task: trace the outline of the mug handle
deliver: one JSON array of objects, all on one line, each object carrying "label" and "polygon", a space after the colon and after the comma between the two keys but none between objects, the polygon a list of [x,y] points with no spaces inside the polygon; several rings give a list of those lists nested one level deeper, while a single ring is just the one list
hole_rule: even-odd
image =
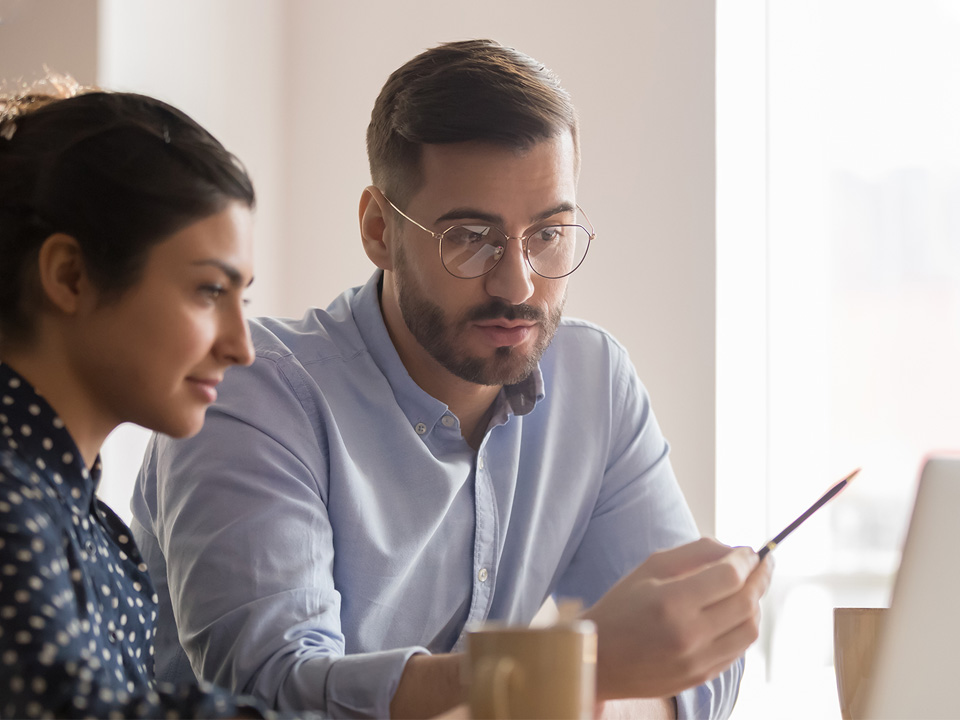
[{"label": "mug handle", "polygon": [[509,698],[510,682],[518,668],[516,661],[509,657],[484,657],[476,664],[471,691],[471,709],[476,719],[510,720],[511,716]]}]

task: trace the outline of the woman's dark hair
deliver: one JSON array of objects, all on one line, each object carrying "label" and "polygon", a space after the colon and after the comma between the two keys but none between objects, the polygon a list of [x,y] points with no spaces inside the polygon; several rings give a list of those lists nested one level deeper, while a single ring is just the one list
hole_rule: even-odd
[{"label": "woman's dark hair", "polygon": [[367,150],[373,182],[391,199],[403,206],[421,186],[420,145],[481,140],[522,151],[539,142],[570,131],[579,162],[578,119],[569,95],[561,86],[556,75],[529,56],[491,40],[483,39],[446,43],[425,51],[391,74],[376,101],[367,132]]},{"label": "woman's dark hair", "polygon": [[13,95],[0,95],[0,343],[29,340],[39,298],[36,258],[40,247],[48,236],[59,231],[77,239],[93,284],[108,298],[115,298],[139,281],[150,248],[170,235],[225,208],[233,200],[252,208],[255,200],[252,184],[240,162],[194,120],[170,105],[144,95],[70,89],[71,97],[57,97],[64,83],[53,83],[55,93],[28,91]]}]

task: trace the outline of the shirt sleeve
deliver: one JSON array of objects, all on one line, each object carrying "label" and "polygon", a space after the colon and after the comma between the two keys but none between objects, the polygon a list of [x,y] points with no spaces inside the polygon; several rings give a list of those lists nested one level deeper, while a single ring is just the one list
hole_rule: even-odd
[{"label": "shirt sleeve", "polygon": [[385,717],[407,659],[425,648],[413,647],[347,655],[340,619],[341,597],[336,587],[333,530],[326,506],[338,500],[329,496],[327,455],[334,451],[318,428],[332,419],[324,417],[322,403],[310,400],[305,388],[309,381],[299,364],[260,358],[251,368],[229,373],[222,387],[221,401],[209,409],[202,433],[188,440],[152,439],[137,491],[148,485],[157,496],[150,521],[166,563],[166,580],[180,641],[197,676],[239,692],[250,693],[278,710],[312,709],[347,717]]},{"label": "shirt sleeve", "polygon": [[[207,717],[262,717],[252,702],[239,701],[229,693],[206,684],[156,688],[139,677],[124,676],[111,659],[106,629],[101,628],[95,612],[84,612],[81,603],[87,592],[83,567],[69,547],[59,519],[70,512],[54,505],[57,497],[50,498],[33,483],[27,482],[8,466],[0,471],[0,617],[0,714],[4,717],[125,717],[129,718],[172,717],[196,718]],[[146,642],[141,649],[148,654],[152,647]]]},{"label": "shirt sleeve", "polygon": [[[588,607],[592,605],[623,576],[643,562],[651,553],[690,542],[700,537],[695,522],[676,480],[669,458],[669,447],[652,411],[649,398],[624,350],[614,355],[613,426],[618,430],[613,434],[601,488],[588,528],[569,566],[560,580],[555,596],[580,597]],[[715,680],[677,695],[679,718],[727,718],[732,711],[737,695],[743,667],[742,657]]]}]

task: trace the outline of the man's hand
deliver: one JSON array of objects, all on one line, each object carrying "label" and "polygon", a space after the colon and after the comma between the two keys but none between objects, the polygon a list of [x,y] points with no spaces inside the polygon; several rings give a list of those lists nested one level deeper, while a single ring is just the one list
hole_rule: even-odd
[{"label": "man's hand", "polygon": [[751,548],[732,548],[705,538],[677,548],[656,553],[607,592],[584,616],[596,622],[598,634],[597,700],[634,697],[665,697],[708,681],[729,667],[758,637],[760,617],[759,601],[769,585],[773,563],[769,555],[761,564]]},{"label": "man's hand", "polygon": [[640,698],[616,700],[610,700],[597,703],[595,707],[594,720],[677,720],[677,707],[675,699],[671,698]]}]

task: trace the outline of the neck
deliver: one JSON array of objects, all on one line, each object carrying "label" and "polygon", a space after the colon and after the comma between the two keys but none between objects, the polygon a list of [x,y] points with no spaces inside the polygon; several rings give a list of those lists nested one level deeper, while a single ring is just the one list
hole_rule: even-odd
[{"label": "neck", "polygon": [[457,378],[459,382],[469,386],[465,392],[448,394],[445,398],[440,397],[431,392],[431,394],[447,404],[460,421],[462,437],[474,450],[478,450],[488,426],[494,402],[500,390],[500,386],[485,386],[468,383]]},{"label": "neck", "polygon": [[74,441],[87,467],[92,467],[104,441],[109,434],[119,423],[107,419],[92,399],[87,396],[74,370],[64,361],[65,355],[54,348],[44,349],[38,347],[25,350],[4,349],[0,356],[0,361],[9,366],[26,379],[57,413]]},{"label": "neck", "polygon": [[398,303],[384,303],[381,296],[381,310],[388,333],[406,370],[417,385],[431,396],[446,404],[460,422],[462,438],[475,450],[479,449],[488,424],[493,403],[500,391],[501,386],[482,385],[465,380],[453,374],[434,359],[417,341],[409,331],[400,313]]},{"label": "neck", "polygon": [[418,363],[407,357],[401,346],[395,343],[399,355],[412,379],[428,394],[447,405],[452,413],[459,419],[462,437],[474,450],[478,450],[488,425],[493,404],[502,387],[476,384],[455,376],[430,357],[430,363]]}]

